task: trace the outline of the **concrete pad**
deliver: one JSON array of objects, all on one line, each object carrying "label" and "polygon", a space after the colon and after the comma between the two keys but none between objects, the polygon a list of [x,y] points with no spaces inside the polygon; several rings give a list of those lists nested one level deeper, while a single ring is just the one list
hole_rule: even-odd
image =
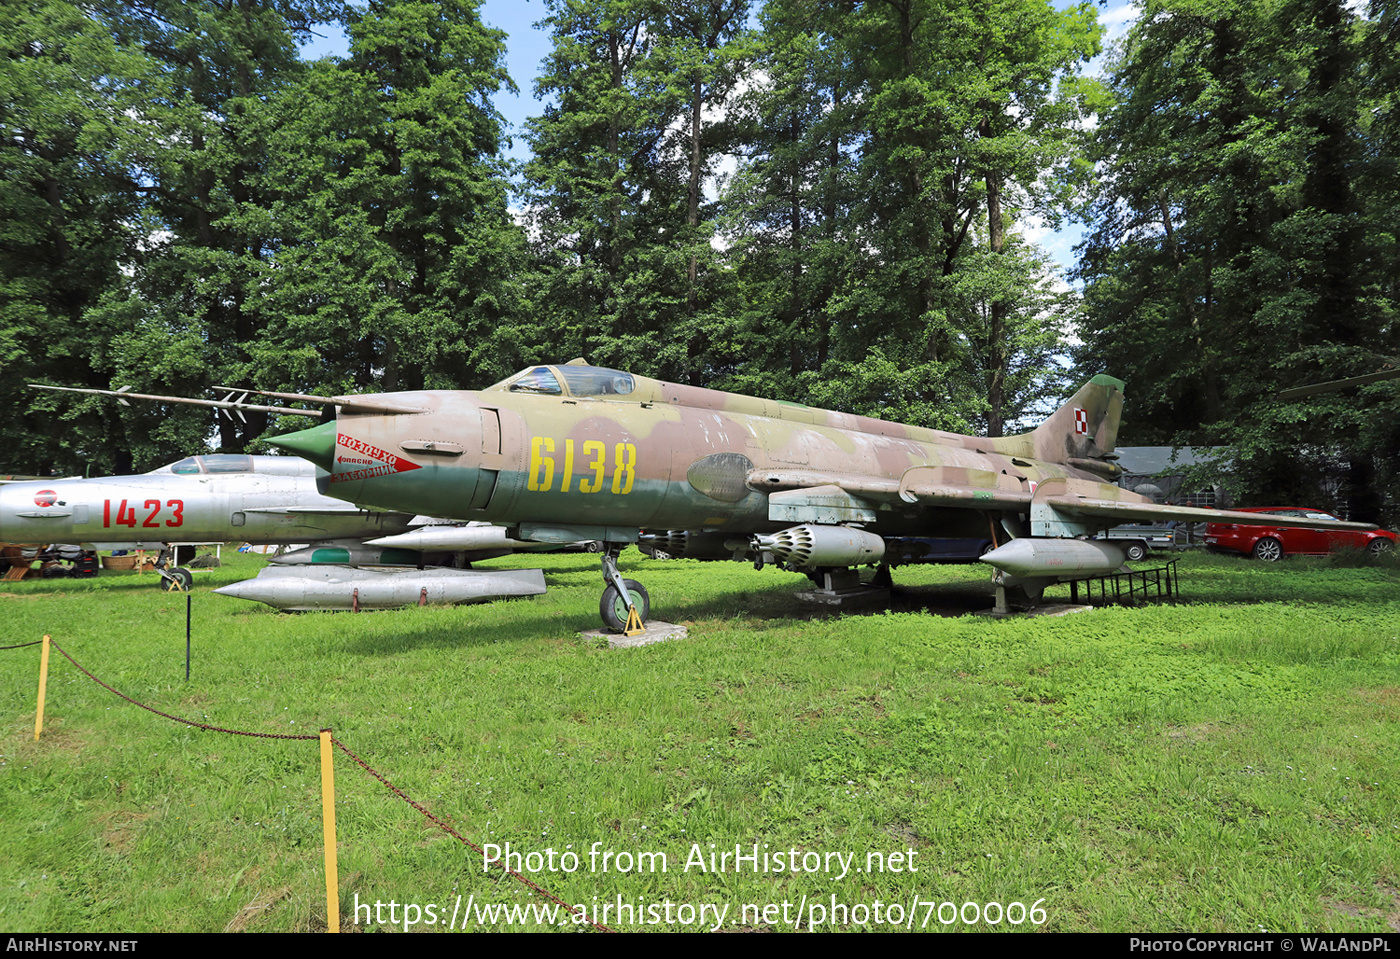
[{"label": "concrete pad", "polygon": [[644,631],[634,636],[613,633],[604,629],[587,630],[579,634],[585,639],[590,640],[606,639],[611,649],[639,647],[672,639],[685,638],[688,634],[688,627],[653,620],[647,624]]},{"label": "concrete pad", "polygon": [[851,589],[835,590],[815,589],[800,591],[795,594],[798,599],[809,603],[840,608],[863,608],[879,604],[888,604],[891,592],[889,588],[875,587],[859,587]]},{"label": "concrete pad", "polygon": [[1096,607],[1085,605],[1059,604],[1045,604],[1023,610],[1018,610],[1007,613],[999,613],[994,609],[974,611],[973,615],[984,616],[1000,619],[1023,617],[1041,617],[1062,616],[1091,611]]}]

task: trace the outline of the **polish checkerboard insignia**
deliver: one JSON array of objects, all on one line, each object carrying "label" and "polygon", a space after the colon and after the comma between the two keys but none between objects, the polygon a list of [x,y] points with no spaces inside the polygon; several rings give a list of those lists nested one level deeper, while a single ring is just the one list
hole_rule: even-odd
[{"label": "polish checkerboard insignia", "polygon": [[1082,408],[1075,408],[1074,412],[1075,416],[1075,434],[1087,435],[1089,431],[1088,426],[1088,413],[1086,409]]}]

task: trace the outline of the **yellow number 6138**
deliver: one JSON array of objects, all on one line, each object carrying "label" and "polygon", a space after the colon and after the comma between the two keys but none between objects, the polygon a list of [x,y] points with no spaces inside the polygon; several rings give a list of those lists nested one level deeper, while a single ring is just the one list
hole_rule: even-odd
[{"label": "yellow number 6138", "polygon": [[[530,460],[527,479],[527,490],[534,492],[546,492],[551,490],[554,481],[556,441],[551,437],[532,436]],[[597,439],[582,442],[582,455],[585,462],[585,473],[578,481],[578,492],[595,493],[603,489],[606,466],[606,445]],[[634,484],[637,455],[635,443],[618,442],[614,447],[611,493],[622,495],[630,493]],[[570,492],[573,481],[575,460],[575,440],[565,439],[560,492]]]}]

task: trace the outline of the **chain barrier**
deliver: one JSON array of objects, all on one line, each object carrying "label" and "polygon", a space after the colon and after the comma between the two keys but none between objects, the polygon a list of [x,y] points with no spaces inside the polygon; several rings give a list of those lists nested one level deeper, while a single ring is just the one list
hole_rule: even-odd
[{"label": "chain barrier", "polygon": [[145,710],[173,721],[208,731],[227,733],[233,735],[257,738],[288,740],[319,740],[319,735],[276,734],[227,729],[168,714],[140,702],[121,692],[98,678],[79,663],[56,643],[51,638],[50,643],[56,649],[78,669],[99,685],[128,702]]},{"label": "chain barrier", "polygon": [[9,646],[0,647],[0,650],[9,650],[23,648],[42,644],[43,640],[36,641]]},{"label": "chain barrier", "polygon": [[[168,714],[138,701],[114,688],[94,675],[50,638],[50,644],[78,669],[96,683],[131,704],[167,719],[204,730],[248,737],[287,740],[319,740],[319,735],[275,734],[228,729]],[[338,739],[332,737],[331,742],[374,778],[427,819],[446,832],[484,857],[484,849],[464,837],[448,824],[411,797],[368,764]],[[537,894],[562,906],[568,911],[572,911],[570,904],[544,889],[523,875],[507,867],[498,860],[493,860],[496,866]],[[603,932],[614,932],[610,928],[595,921],[585,920],[596,929]],[[41,640],[3,649],[42,644]]]},{"label": "chain barrier", "polygon": [[[338,739],[332,737],[332,742],[367,772],[400,798],[441,829],[484,857],[485,853],[481,847],[462,836],[450,825],[435,815],[396,786],[376,770],[366,763]],[[570,911],[574,908],[568,903],[544,889],[522,874],[503,865],[500,859],[491,861],[501,870],[541,896],[550,900]],[[591,920],[587,920],[595,929],[605,932],[614,932],[608,927]]]}]

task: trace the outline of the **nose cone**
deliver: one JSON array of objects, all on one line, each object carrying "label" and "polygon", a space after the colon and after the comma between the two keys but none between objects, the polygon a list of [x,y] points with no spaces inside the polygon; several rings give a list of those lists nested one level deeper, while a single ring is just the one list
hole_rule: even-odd
[{"label": "nose cone", "polygon": [[271,600],[275,595],[275,591],[267,588],[265,584],[259,583],[255,578],[237,582],[217,588],[212,592],[237,598],[272,604]]},{"label": "nose cone", "polygon": [[312,428],[269,439],[269,444],[285,450],[308,460],[327,472],[333,472],[337,431],[336,422],[329,421]]}]

